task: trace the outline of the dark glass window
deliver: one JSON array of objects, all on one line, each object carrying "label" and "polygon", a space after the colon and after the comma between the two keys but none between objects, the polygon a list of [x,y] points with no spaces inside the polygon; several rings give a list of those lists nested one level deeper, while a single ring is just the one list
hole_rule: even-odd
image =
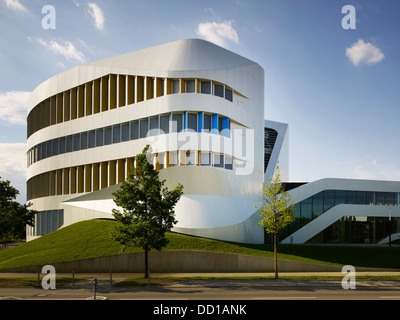
[{"label": "dark glass window", "polygon": [[103,146],[103,129],[101,128],[102,129],[97,129],[96,132],[96,144],[97,148],[99,146]]},{"label": "dark glass window", "polygon": [[52,150],[53,152],[52,147],[52,141],[47,141],[47,157],[51,157],[52,155]]},{"label": "dark glass window", "polygon": [[132,121],[130,124],[131,128],[130,138],[131,140],[135,140],[139,138],[139,122],[137,119],[136,121]]},{"label": "dark glass window", "polygon": [[396,203],[396,194],[391,192],[387,192],[386,195],[386,204],[389,205],[395,205]]},{"label": "dark glass window", "polygon": [[83,132],[81,135],[81,150],[83,150],[87,149],[88,145],[88,134],[87,132]]},{"label": "dark glass window", "polygon": [[328,211],[330,209],[335,205],[335,201],[334,190],[328,190],[324,191],[324,212]]},{"label": "dark glass window", "polygon": [[63,137],[59,139],[59,153],[61,154],[65,153],[65,137]]},{"label": "dark glass window", "polygon": [[366,204],[374,204],[374,192],[366,192]]},{"label": "dark glass window", "polygon": [[320,192],[313,196],[313,218],[317,217],[323,213],[323,192]]},{"label": "dark glass window", "polygon": [[195,80],[187,80],[185,81],[186,91],[184,92],[189,93],[194,93],[195,91]]},{"label": "dark glass window", "polygon": [[385,192],[377,192],[375,193],[376,199],[376,204],[379,205],[384,205],[386,203],[385,196]]},{"label": "dark glass window", "polygon": [[113,143],[119,143],[121,140],[121,126],[119,125],[114,125],[113,128]]},{"label": "dark glass window", "polygon": [[214,167],[223,168],[224,166],[224,155],[216,154],[214,154],[214,161],[213,165]]},{"label": "dark glass window", "polygon": [[73,141],[73,137],[71,135],[67,137],[66,153],[67,152],[72,152]]},{"label": "dark glass window", "polygon": [[209,114],[204,114],[204,119],[203,130],[206,132],[210,133],[212,128],[212,116]]},{"label": "dark glass window", "polygon": [[169,132],[169,120],[170,116],[168,115],[163,115],[161,116],[160,117],[160,124],[161,134],[168,134]]},{"label": "dark glass window", "polygon": [[79,151],[80,149],[80,134],[75,134],[73,137],[73,151]]},{"label": "dark glass window", "polygon": [[183,125],[182,124],[182,114],[172,114],[172,132],[181,132],[182,130]]},{"label": "dark glass window", "polygon": [[53,142],[53,156],[55,156],[59,154],[59,139],[54,139]]},{"label": "dark glass window", "polygon": [[140,138],[145,138],[147,136],[148,130],[148,121],[149,123],[148,119],[141,119],[140,122]]},{"label": "dark glass window", "polygon": [[226,99],[232,102],[233,100],[233,91],[231,89],[225,88],[225,99]]},{"label": "dark glass window", "polygon": [[366,204],[366,192],[364,191],[356,191],[356,204]]},{"label": "dark glass window", "polygon": [[356,195],[355,191],[346,191],[346,203],[349,204],[355,204],[356,202]]},{"label": "dark glass window", "polygon": [[223,85],[215,84],[214,85],[214,95],[220,97],[224,97],[224,87]]},{"label": "dark glass window", "polygon": [[195,113],[188,113],[187,115],[188,127],[188,131],[193,131],[197,132],[197,124],[198,126],[197,118],[197,114]]},{"label": "dark glass window", "polygon": [[310,220],[312,219],[312,197],[306,199],[301,202],[301,217],[305,219]]},{"label": "dark glass window", "polygon": [[122,128],[121,141],[128,141],[129,139],[129,123],[124,123],[123,125],[122,123]]},{"label": "dark glass window", "polygon": [[95,141],[96,139],[95,131],[93,130],[91,131],[89,131],[89,148],[94,148],[96,145]]},{"label": "dark glass window", "polygon": [[340,190],[335,190],[335,205],[344,204],[346,203],[346,191]]},{"label": "dark glass window", "polygon": [[106,127],[104,130],[104,145],[108,145],[112,143],[112,127]]},{"label": "dark glass window", "polygon": [[159,133],[159,121],[158,116],[154,117],[151,117],[150,120],[150,135],[153,136],[158,135]]},{"label": "dark glass window", "polygon": [[225,156],[225,169],[232,170],[233,170],[233,158],[229,156]]},{"label": "dark glass window", "polygon": [[204,94],[211,94],[211,81],[201,81],[200,90],[201,93]]}]

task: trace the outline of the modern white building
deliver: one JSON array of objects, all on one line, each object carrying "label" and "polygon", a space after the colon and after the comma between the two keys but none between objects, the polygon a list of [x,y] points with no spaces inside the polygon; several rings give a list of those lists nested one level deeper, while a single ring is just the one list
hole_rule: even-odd
[{"label": "modern white building", "polygon": [[[259,202],[264,175],[264,71],[258,64],[204,40],[190,39],[175,42],[79,66],[47,80],[34,90],[29,100],[28,121],[28,154],[27,200],[33,203],[33,209],[39,211],[34,228],[28,228],[27,235],[28,240],[82,220],[98,218],[112,218],[111,210],[115,205],[111,196],[135,162],[135,157],[147,143],[152,146],[154,166],[160,171],[160,179],[166,179],[166,186],[172,188],[180,182],[184,187],[184,194],[176,207],[176,232],[226,240],[263,243],[263,230],[258,226],[254,206]],[[269,155],[274,159],[279,156],[270,149]]]},{"label": "modern white building", "polygon": [[[80,221],[100,218],[113,219],[112,210],[115,206],[112,194],[125,179],[135,162],[135,157],[149,143],[152,148],[152,162],[170,189],[181,183],[184,187],[184,193],[175,209],[177,223],[172,231],[186,234],[225,240],[252,243],[265,243],[264,231],[258,224],[260,217],[254,206],[260,204],[262,197],[262,184],[269,181],[275,170],[278,160],[283,181],[289,181],[288,162],[288,125],[267,120],[264,111],[264,70],[256,63],[204,40],[188,39],[146,49],[76,67],[44,82],[33,91],[28,104],[27,199],[38,212],[35,219],[35,227],[27,227],[27,241]],[[282,243],[343,243],[352,242],[373,243],[384,242],[390,233],[394,240],[400,232],[399,205],[400,182],[390,182],[327,179],[306,184],[287,184],[298,211],[297,220],[281,234]],[[359,228],[364,236],[356,237]],[[390,218],[390,226],[383,223]],[[368,237],[366,230],[373,230]]]}]

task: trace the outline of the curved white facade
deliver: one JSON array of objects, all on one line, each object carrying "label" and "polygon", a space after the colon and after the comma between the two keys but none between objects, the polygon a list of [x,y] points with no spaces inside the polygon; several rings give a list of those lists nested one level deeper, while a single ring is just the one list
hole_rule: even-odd
[{"label": "curved white facade", "polygon": [[184,187],[184,194],[176,207],[177,224],[173,231],[219,239],[263,244],[264,236],[253,207],[260,201],[264,172],[264,71],[258,64],[206,41],[190,39],[175,42],[79,66],[47,80],[34,90],[29,101],[28,120],[28,200],[39,213],[35,228],[28,228],[27,235],[28,240],[82,220],[97,218],[112,218],[111,210],[114,206],[111,194],[125,178],[134,162],[134,158],[147,143],[152,146],[154,156],[152,160],[162,179],[166,179],[166,186],[173,188],[179,181]]}]

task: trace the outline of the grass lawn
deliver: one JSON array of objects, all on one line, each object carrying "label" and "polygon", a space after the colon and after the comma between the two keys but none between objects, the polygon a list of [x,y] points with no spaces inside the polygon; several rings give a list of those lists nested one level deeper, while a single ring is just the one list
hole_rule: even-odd
[{"label": "grass lawn", "polygon": [[[109,220],[90,220],[74,224],[27,243],[15,247],[0,251],[0,269],[10,268],[33,265],[43,265],[59,262],[132,252],[140,252],[141,248],[125,248],[109,238],[109,232],[116,222]],[[367,267],[400,269],[400,247],[371,247],[337,246],[291,245],[278,245],[278,259],[336,265],[352,265],[356,267]],[[250,255],[273,258],[273,245],[257,245],[228,242],[174,234],[167,234],[171,243],[163,250],[205,250]]]}]

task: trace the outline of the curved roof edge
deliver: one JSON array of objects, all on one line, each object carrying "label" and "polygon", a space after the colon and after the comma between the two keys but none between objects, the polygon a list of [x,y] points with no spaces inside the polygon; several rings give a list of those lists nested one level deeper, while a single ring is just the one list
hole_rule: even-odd
[{"label": "curved roof edge", "polygon": [[224,70],[228,70],[251,66],[258,68],[263,72],[263,68],[258,64],[233,52],[205,40],[197,39],[184,39],[112,57],[78,66],[50,78],[42,83],[33,90],[29,100],[27,114],[31,111],[39,101],[43,100],[44,92],[53,94],[66,90],[111,73],[117,73],[122,71],[133,74],[151,75],[165,77],[171,73],[188,72],[192,71],[201,72]]}]

